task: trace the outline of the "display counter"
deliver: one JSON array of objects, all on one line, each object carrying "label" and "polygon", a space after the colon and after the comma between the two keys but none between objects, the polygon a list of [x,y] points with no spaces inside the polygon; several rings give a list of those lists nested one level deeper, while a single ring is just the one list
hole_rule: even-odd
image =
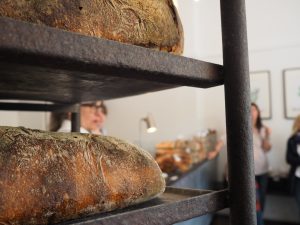
[{"label": "display counter", "polygon": [[[216,159],[212,160],[206,160],[200,163],[196,164],[188,171],[184,173],[178,175],[178,179],[174,180],[169,179],[177,175],[171,175],[167,182],[167,186],[196,189],[209,189],[213,190],[216,182],[217,176],[217,160]],[[194,218],[180,223],[176,223],[176,225],[209,225],[212,219],[212,214],[207,214],[207,215],[199,217]]]}]

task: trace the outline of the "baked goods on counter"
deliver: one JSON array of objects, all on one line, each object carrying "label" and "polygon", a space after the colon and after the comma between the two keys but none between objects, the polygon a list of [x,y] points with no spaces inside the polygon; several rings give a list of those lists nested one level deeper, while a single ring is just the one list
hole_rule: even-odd
[{"label": "baked goods on counter", "polygon": [[146,47],[179,54],[183,53],[183,29],[176,9],[171,0],[62,0],[58,1],[48,0],[1,0],[0,9],[0,16],[6,17],[38,24],[41,24],[57,28],[80,33],[86,35],[100,37],[112,40],[140,46]]},{"label": "baked goods on counter", "polygon": [[156,145],[156,156],[155,158],[162,171],[167,174],[185,173],[187,171],[194,165],[203,161],[207,159],[207,154],[215,148],[216,142],[216,131],[212,130],[208,130],[208,131],[200,135],[195,136],[191,139],[178,139],[174,141],[164,141]]},{"label": "baked goods on counter", "polygon": [[173,173],[178,170],[182,172],[183,172],[187,171],[190,167],[192,163],[192,160],[191,155],[188,154],[179,150],[175,150],[171,152],[160,152],[160,155],[156,155],[156,160],[162,171],[169,174],[172,173]]},{"label": "baked goods on counter", "polygon": [[148,152],[119,139],[112,137],[88,134],[70,133],[54,133],[28,129],[24,128],[0,127],[0,224],[43,224],[54,223],[98,212],[109,211],[149,200],[164,192],[165,186],[165,181],[157,164]]}]

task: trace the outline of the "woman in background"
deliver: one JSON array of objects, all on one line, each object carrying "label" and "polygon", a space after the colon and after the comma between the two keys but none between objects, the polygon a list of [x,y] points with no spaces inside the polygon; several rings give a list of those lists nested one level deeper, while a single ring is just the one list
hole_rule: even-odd
[{"label": "woman in background", "polygon": [[[106,134],[103,128],[103,126],[104,122],[106,118],[107,113],[107,109],[105,105],[102,101],[97,101],[95,102],[90,102],[81,104],[80,109],[80,123],[81,121],[80,133]],[[70,116],[71,118],[71,113],[67,113],[63,112],[65,113],[53,113],[51,114],[50,123],[50,131],[65,132],[71,132],[71,123]]]},{"label": "woman in background", "polygon": [[255,103],[251,103],[252,126],[253,138],[254,165],[255,169],[255,178],[257,185],[259,198],[260,202],[261,210],[263,212],[265,204],[265,198],[266,194],[268,177],[269,165],[267,157],[267,153],[270,151],[272,146],[270,142],[270,137],[271,131],[268,127],[263,125],[261,120],[260,111],[258,107]]},{"label": "woman in background", "polygon": [[[271,151],[271,144],[269,139],[270,137],[271,131],[268,127],[263,125],[261,120],[260,111],[258,107],[255,103],[251,103],[251,109],[253,140],[254,163],[256,186],[256,201],[257,221],[257,225],[264,225],[263,218],[263,211],[265,203],[265,199],[267,187],[268,176],[269,166],[267,156],[267,152]],[[208,159],[212,159],[216,157],[226,143],[226,136],[218,141],[216,147],[214,151],[208,153]],[[225,177],[227,181],[227,167],[225,170]]]},{"label": "woman in background", "polygon": [[291,165],[289,176],[290,174],[292,191],[295,195],[296,200],[298,205],[299,213],[300,215],[300,115],[298,115],[294,122],[291,136],[288,140],[287,144],[286,159],[287,163]]}]

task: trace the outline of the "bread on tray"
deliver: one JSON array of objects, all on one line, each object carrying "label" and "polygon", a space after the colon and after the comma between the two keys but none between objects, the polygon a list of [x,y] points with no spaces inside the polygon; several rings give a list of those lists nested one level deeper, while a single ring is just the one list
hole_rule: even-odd
[{"label": "bread on tray", "polygon": [[54,223],[95,213],[109,211],[146,201],[154,198],[165,191],[165,181],[157,164],[149,153],[135,146],[114,137],[94,135],[90,134],[45,132],[23,128],[5,127],[0,127],[0,224],[43,224]]},{"label": "bread on tray", "polygon": [[183,53],[183,31],[179,16],[172,0],[62,0],[58,1],[50,0],[1,0],[0,9],[0,16],[6,17],[38,24],[41,24],[57,28],[80,33],[86,35],[94,36],[122,42],[179,54]]}]

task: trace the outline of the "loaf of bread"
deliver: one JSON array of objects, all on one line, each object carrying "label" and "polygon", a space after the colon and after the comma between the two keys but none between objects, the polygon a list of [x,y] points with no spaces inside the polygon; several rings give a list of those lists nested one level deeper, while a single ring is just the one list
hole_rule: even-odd
[{"label": "loaf of bread", "polygon": [[183,50],[183,29],[176,9],[171,0],[62,0],[58,1],[50,0],[1,0],[0,9],[0,16],[10,17],[16,19],[49,26],[89,35],[127,43],[161,50],[180,54]]},{"label": "loaf of bread", "polygon": [[43,224],[54,223],[95,213],[109,211],[145,201],[154,198],[163,192],[165,188],[165,182],[158,166],[150,154],[133,145],[113,137],[74,133],[53,133],[23,128],[0,127],[0,224]]}]

